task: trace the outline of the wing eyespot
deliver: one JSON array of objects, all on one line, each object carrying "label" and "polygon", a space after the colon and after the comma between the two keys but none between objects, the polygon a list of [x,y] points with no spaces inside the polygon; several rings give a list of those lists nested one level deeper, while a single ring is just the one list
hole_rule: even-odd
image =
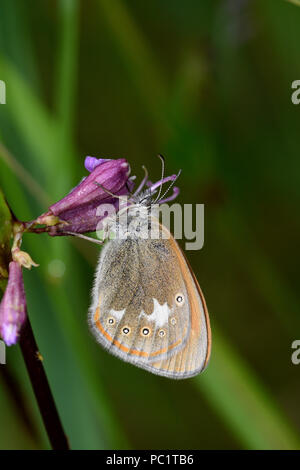
[{"label": "wing eyespot", "polygon": [[174,317],[173,316],[170,320],[171,325],[175,326],[177,322],[176,318]]},{"label": "wing eyespot", "polygon": [[184,303],[184,298],[183,294],[179,293],[177,295],[176,293],[175,300],[175,301],[178,306],[182,306]]},{"label": "wing eyespot", "polygon": [[122,333],[127,336],[130,334],[131,330],[128,326],[124,326],[122,329]]},{"label": "wing eyespot", "polygon": [[151,332],[151,330],[147,327],[143,327],[141,330],[141,335],[145,337],[146,336],[150,336]]},{"label": "wing eyespot", "polygon": [[160,329],[158,332],[158,336],[160,337],[164,337],[166,335],[166,331],[164,329]]},{"label": "wing eyespot", "polygon": [[114,325],[116,321],[115,320],[113,317],[109,317],[107,320],[107,324],[111,326],[112,325]]}]

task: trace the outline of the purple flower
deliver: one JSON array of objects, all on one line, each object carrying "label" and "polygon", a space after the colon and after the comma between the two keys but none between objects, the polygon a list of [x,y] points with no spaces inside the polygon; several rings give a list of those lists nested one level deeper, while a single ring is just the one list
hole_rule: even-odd
[{"label": "purple flower", "polygon": [[38,218],[36,222],[41,224],[52,225],[49,230],[49,235],[62,235],[66,232],[81,233],[95,231],[99,222],[105,217],[97,215],[97,209],[101,203],[112,204],[117,208],[119,204],[119,199],[112,196],[107,191],[118,196],[123,195],[127,195],[132,187],[132,182],[129,178],[130,171],[130,167],[127,161],[123,158],[114,160],[103,159],[99,159],[92,157],[86,157],[85,162],[85,167],[90,173],[87,177],[82,180],[69,194],[59,201],[49,207],[49,211]]},{"label": "purple flower", "polygon": [[22,326],[26,318],[26,302],[24,286],[22,275],[22,269],[18,262],[12,261],[9,265],[9,274],[8,283],[2,300],[0,306],[0,334],[5,343],[9,346],[16,343]]}]

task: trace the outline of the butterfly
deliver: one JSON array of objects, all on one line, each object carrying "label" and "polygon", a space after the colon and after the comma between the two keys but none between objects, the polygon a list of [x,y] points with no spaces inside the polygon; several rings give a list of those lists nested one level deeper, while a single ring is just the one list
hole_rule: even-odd
[{"label": "butterfly", "polygon": [[[151,209],[157,201],[169,202],[173,197],[160,199],[162,185],[173,177],[164,178],[164,161],[162,156],[163,166],[162,178],[157,184],[147,183],[148,174],[145,169],[145,178],[131,198],[128,206],[120,210],[115,221],[114,227],[119,236],[105,242],[100,254],[88,317],[90,328],[97,341],[108,351],[123,360],[155,374],[174,379],[182,379],[194,376],[205,369],[209,361],[211,346],[211,333],[208,313],[204,297],[196,278],[182,250],[167,228],[162,225]],[[159,187],[159,194],[153,202],[153,194]],[[122,211],[126,214],[125,223],[119,215]],[[158,236],[140,236],[155,232]],[[142,192],[146,183],[150,188]]]}]

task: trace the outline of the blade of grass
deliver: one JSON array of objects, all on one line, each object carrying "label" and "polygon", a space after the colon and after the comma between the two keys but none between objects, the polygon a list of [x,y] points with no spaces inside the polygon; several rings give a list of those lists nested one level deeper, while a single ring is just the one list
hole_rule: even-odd
[{"label": "blade of grass", "polygon": [[37,65],[34,53],[30,32],[30,25],[28,21],[29,10],[24,2],[20,2],[17,0],[2,0],[1,5],[0,28],[0,52],[7,57],[10,61],[14,63],[19,72],[22,72],[28,81],[29,79],[36,90],[40,84],[37,71]]},{"label": "blade of grass", "polygon": [[[79,30],[78,32],[79,12],[79,5],[77,0],[61,0],[58,5],[60,17],[60,39],[58,47],[57,68],[55,86],[55,90],[56,114],[60,123],[61,133],[65,141],[70,141],[72,137],[72,130],[75,111],[75,98],[77,82],[78,42]],[[66,155],[66,165],[68,166],[70,156]]]},{"label": "blade of grass", "polygon": [[[51,162],[55,149],[55,143],[58,132],[57,125],[42,104],[36,95],[32,91],[13,65],[1,55],[0,58],[0,67],[2,76],[7,85],[7,108],[11,115],[17,129],[20,133],[31,152],[30,167],[34,176],[44,184],[48,175],[48,162]],[[3,114],[8,111],[1,109]]]},{"label": "blade of grass", "polygon": [[40,201],[47,207],[50,203],[50,199],[42,187],[23,166],[19,162],[6,147],[0,140],[0,157],[13,172],[35,198]]},{"label": "blade of grass", "polygon": [[72,140],[75,112],[75,102],[77,82],[78,52],[79,20],[79,4],[77,0],[61,0],[58,5],[60,19],[59,26],[60,34],[57,57],[57,67],[54,93],[55,107],[55,114],[58,122],[59,134],[57,138],[58,146],[54,159],[60,164],[61,170],[56,177],[56,184],[59,191],[66,191],[71,184],[73,175],[76,174],[77,164],[77,160],[74,156],[74,152],[70,151],[72,148]]},{"label": "blade of grass", "polygon": [[[29,150],[28,155],[29,165],[35,178],[48,188],[48,191],[53,198],[57,198],[64,195],[62,185],[65,191],[67,185],[69,190],[71,177],[69,173],[70,169],[68,163],[64,168],[64,162],[69,160],[75,154],[72,144],[69,140],[65,141],[62,149],[60,140],[61,136],[60,122],[52,116],[30,87],[18,72],[14,65],[10,63],[2,56],[0,56],[0,63],[1,73],[4,80],[8,85],[7,90],[8,101],[7,107],[8,111],[11,115],[17,130],[22,137]],[[60,187],[56,184],[56,180],[62,176],[58,175],[64,175]],[[64,158],[60,158],[62,150],[64,154]],[[2,113],[7,111],[1,109]],[[65,159],[66,155],[70,158]],[[57,158],[57,164],[54,163]]]}]

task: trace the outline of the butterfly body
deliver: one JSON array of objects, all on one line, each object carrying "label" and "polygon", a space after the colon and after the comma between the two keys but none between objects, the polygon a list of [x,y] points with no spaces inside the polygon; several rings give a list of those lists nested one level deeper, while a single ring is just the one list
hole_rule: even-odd
[{"label": "butterfly body", "polygon": [[209,321],[205,301],[199,286],[179,246],[168,230],[162,225],[151,209],[148,198],[144,203],[139,202],[125,210],[126,216],[123,221],[120,217],[107,227],[110,231],[112,224],[118,236],[105,244],[101,252],[93,292],[93,299],[89,314],[89,322],[92,332],[100,344],[110,352],[127,362],[134,364],[156,374],[177,379],[191,377],[202,371],[208,363],[211,343]]}]

